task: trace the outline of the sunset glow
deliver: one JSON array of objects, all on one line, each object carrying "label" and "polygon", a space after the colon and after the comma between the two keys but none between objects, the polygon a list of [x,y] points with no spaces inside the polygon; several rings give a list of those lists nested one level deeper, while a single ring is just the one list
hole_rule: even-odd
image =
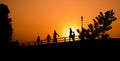
[{"label": "sunset glow", "polygon": [[81,28],[75,25],[67,25],[62,27],[65,28],[60,32],[62,32],[64,37],[68,37],[69,35],[69,28],[72,28],[73,32],[75,32],[76,36],[79,34],[76,32],[76,29],[80,29]]},{"label": "sunset glow", "polygon": [[69,28],[72,28],[76,35],[77,37],[78,33],[77,34],[76,29],[80,29],[81,31],[81,21],[80,17],[83,16],[84,22],[84,28],[87,28],[88,26],[88,24],[93,23],[93,20],[91,19],[95,19],[96,16],[98,16],[99,12],[103,12],[104,13],[105,11],[113,9],[117,18],[117,19],[112,25],[112,29],[108,32],[112,38],[120,38],[120,28],[119,30],[120,23],[119,18],[120,20],[120,0],[0,0],[0,3],[5,3],[7,5],[10,10],[10,12],[9,17],[12,18],[13,34],[13,41],[18,40],[21,42],[31,41],[35,41],[38,35],[40,35],[40,37],[42,40],[46,39],[47,34],[50,34],[51,37],[53,37],[53,32],[55,29],[60,36],[61,37],[68,37],[69,35]]}]

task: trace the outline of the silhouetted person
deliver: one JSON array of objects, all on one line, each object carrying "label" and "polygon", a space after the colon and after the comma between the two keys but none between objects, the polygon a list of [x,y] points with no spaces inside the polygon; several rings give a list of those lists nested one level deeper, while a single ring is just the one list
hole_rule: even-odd
[{"label": "silhouetted person", "polygon": [[71,40],[72,36],[72,32],[73,32],[71,28],[69,30],[69,42]]},{"label": "silhouetted person", "polygon": [[77,29],[77,31],[79,35],[78,34],[79,39],[81,39],[80,34],[81,33],[79,29]]},{"label": "silhouetted person", "polygon": [[8,48],[11,44],[12,36],[12,29],[13,31],[11,23],[11,18],[8,17],[8,15],[10,12],[7,6],[8,5],[2,4],[0,4],[0,47],[4,48]]},{"label": "silhouetted person", "polygon": [[57,34],[59,36],[56,31],[57,30],[54,30],[53,41],[53,43],[57,43]]},{"label": "silhouetted person", "polygon": [[37,39],[37,45],[41,44],[40,43],[40,36],[38,36]]},{"label": "silhouetted person", "polygon": [[49,45],[50,41],[51,38],[49,34],[47,36],[47,42]]},{"label": "silhouetted person", "polygon": [[76,33],[72,32],[72,40],[75,41],[75,34]]}]

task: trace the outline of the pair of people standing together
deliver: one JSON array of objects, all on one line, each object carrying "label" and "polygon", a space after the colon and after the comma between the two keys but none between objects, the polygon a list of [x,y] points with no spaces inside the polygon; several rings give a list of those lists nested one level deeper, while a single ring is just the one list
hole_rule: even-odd
[{"label": "pair of people standing together", "polygon": [[[60,37],[58,33],[57,34],[56,30],[54,30],[53,39],[53,43],[57,43],[57,36],[59,36]],[[47,41],[49,45],[49,43],[51,38],[49,34],[47,36]]]}]

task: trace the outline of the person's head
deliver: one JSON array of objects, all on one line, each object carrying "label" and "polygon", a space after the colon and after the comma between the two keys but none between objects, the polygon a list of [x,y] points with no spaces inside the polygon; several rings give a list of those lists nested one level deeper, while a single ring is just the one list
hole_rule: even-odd
[{"label": "person's head", "polygon": [[69,30],[72,30],[70,27]]},{"label": "person's head", "polygon": [[56,33],[56,30],[54,30],[54,33]]},{"label": "person's head", "polygon": [[50,36],[49,33],[48,36]]},{"label": "person's head", "polygon": [[77,29],[77,32],[80,33],[80,31],[81,30]]},{"label": "person's head", "polygon": [[40,39],[40,36],[37,37]]},{"label": "person's head", "polygon": [[75,34],[75,32],[72,33]]}]

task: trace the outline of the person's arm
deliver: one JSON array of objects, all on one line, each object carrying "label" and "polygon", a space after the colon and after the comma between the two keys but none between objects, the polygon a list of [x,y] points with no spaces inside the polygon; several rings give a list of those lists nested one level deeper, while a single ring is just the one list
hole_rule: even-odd
[{"label": "person's arm", "polygon": [[59,33],[58,35],[57,33],[58,37],[60,37]]}]

